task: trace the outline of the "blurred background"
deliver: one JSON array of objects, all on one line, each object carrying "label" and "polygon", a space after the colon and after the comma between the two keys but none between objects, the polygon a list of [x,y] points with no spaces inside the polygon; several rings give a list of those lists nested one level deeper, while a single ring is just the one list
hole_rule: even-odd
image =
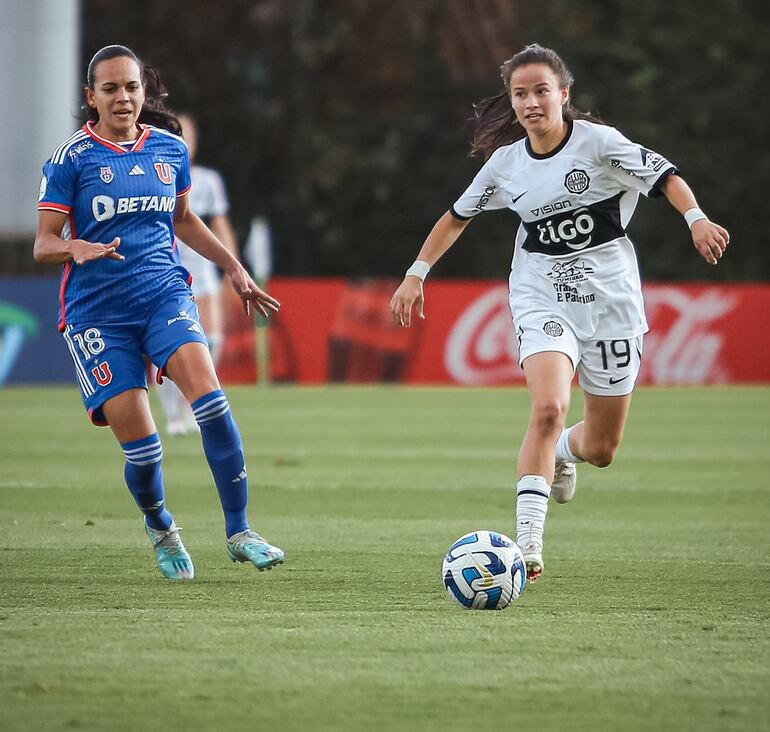
[{"label": "blurred background", "polygon": [[[386,308],[390,295],[433,223],[456,200],[482,162],[468,156],[472,104],[501,90],[499,65],[526,44],[535,41],[558,50],[575,76],[572,101],[677,164],[710,217],[730,229],[733,245],[719,267],[709,267],[695,254],[686,225],[665,201],[641,200],[630,230],[638,251],[653,332],[647,341],[645,383],[710,383],[770,380],[768,320],[770,259],[763,200],[770,184],[769,113],[764,77],[770,65],[770,11],[765,3],[735,0],[706,4],[601,0],[593,2],[485,0],[230,0],[215,7],[205,1],[1,0],[0,59],[2,187],[0,191],[0,323],[4,323],[0,382],[56,381],[71,375],[49,355],[57,352],[55,272],[35,265],[31,256],[40,168],[53,149],[78,127],[85,68],[94,51],[110,43],[125,44],[162,73],[171,109],[193,113],[200,131],[198,161],[222,172],[230,198],[230,216],[240,244],[270,252],[262,275],[285,306],[266,338],[228,309],[228,331],[220,368],[227,381],[405,381],[413,383],[497,384],[521,382],[505,293],[517,218],[507,211],[481,216],[432,273],[427,288],[428,321],[409,332],[393,331]],[[48,302],[35,284],[44,280],[53,296]]]}]

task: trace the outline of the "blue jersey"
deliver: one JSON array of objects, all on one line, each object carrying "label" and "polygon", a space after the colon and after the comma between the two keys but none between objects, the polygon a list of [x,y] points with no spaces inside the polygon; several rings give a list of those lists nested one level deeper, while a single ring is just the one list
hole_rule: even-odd
[{"label": "blue jersey", "polygon": [[122,239],[118,252],[126,258],[122,261],[107,258],[90,261],[80,267],[69,261],[63,268],[60,295],[59,331],[69,324],[118,322],[150,311],[164,292],[187,287],[188,274],[175,258],[174,213],[177,197],[185,194],[191,186],[189,153],[182,138],[155,126],[142,126],[140,137],[126,146],[99,137],[89,122],[58,148],[43,167],[38,209],[57,211],[68,215],[61,237],[109,244],[117,235]]}]

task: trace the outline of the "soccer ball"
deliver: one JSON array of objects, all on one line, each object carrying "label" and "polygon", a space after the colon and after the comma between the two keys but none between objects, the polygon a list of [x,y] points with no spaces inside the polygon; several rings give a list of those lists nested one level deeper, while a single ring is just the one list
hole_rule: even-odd
[{"label": "soccer ball", "polygon": [[484,610],[503,610],[524,591],[526,586],[526,570],[524,558],[519,548],[508,536],[492,531],[481,530],[466,534],[452,544],[442,562],[442,575],[444,586],[449,596],[465,609]]}]

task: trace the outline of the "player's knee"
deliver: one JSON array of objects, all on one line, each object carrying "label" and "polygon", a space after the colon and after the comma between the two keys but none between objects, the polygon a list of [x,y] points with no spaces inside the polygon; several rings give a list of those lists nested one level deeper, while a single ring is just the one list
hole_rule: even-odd
[{"label": "player's knee", "polygon": [[617,451],[618,445],[610,443],[604,443],[586,447],[583,458],[593,466],[601,468],[608,467],[613,461]]},{"label": "player's knee", "polygon": [[539,433],[544,434],[559,433],[563,428],[565,423],[568,405],[558,399],[550,399],[539,401],[533,404],[531,421],[533,426]]}]

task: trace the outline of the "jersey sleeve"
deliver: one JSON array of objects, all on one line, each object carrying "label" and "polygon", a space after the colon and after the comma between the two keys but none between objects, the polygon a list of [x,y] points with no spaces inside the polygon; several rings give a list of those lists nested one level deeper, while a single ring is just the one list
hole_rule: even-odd
[{"label": "jersey sleeve", "polygon": [[186,144],[182,144],[182,159],[176,177],[176,196],[179,197],[189,192],[191,185],[191,174],[190,170],[191,166],[189,152]]},{"label": "jersey sleeve", "polygon": [[505,208],[507,204],[505,192],[500,186],[494,173],[494,154],[482,167],[466,190],[451,207],[450,211],[457,218],[461,220],[467,220],[486,210],[492,210]]},{"label": "jersey sleeve", "polygon": [[630,186],[649,197],[656,197],[661,195],[660,187],[667,177],[678,172],[677,167],[661,155],[629,140],[615,128],[608,127],[604,150],[605,159],[616,179],[620,182]]},{"label": "jersey sleeve", "polygon": [[51,158],[43,165],[38,202],[38,210],[49,210],[67,214],[71,212],[75,199],[75,186],[77,174],[75,164],[67,155],[59,162],[54,162]]}]

